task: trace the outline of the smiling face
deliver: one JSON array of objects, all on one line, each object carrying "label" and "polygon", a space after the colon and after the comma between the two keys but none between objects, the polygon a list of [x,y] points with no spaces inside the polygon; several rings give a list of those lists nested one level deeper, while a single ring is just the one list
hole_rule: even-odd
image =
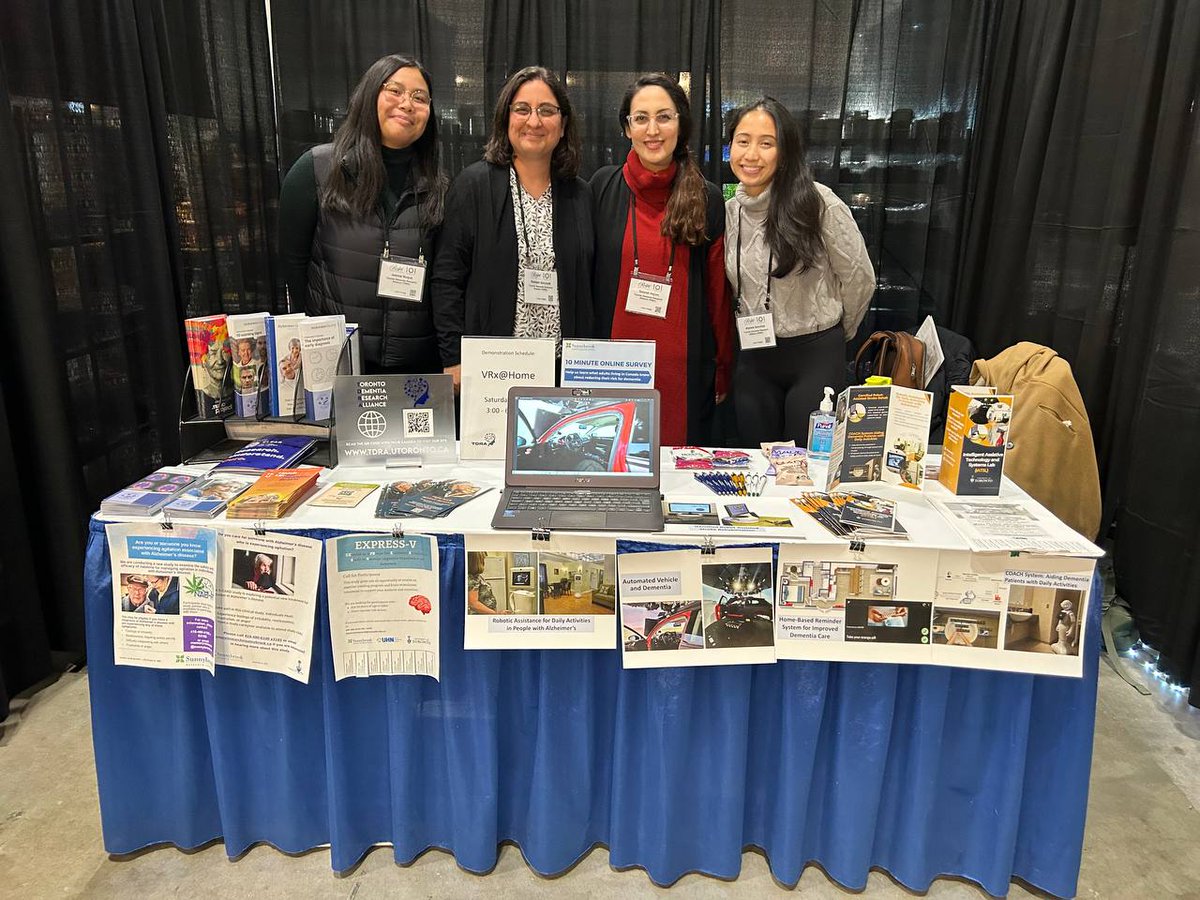
[{"label": "smiling face", "polygon": [[750,196],[757,196],[768,187],[775,175],[778,165],[778,143],[775,122],[771,115],[761,108],[746,113],[736,125],[730,148],[730,168]]},{"label": "smiling face", "polygon": [[[552,89],[544,82],[536,78],[522,84],[513,97],[508,114],[508,137],[514,157],[526,162],[543,162],[549,160],[563,135],[564,122],[562,112],[543,117],[537,112],[539,107],[548,106],[557,108],[559,103]],[[530,109],[529,115],[522,115],[514,111],[514,107],[523,110],[527,104]]]},{"label": "smiling face", "polygon": [[630,125],[627,120],[624,128],[626,137],[630,139],[642,165],[652,171],[660,171],[669,167],[679,140],[679,118],[673,115],[669,122],[661,123],[655,118],[661,114],[677,114],[678,110],[666,90],[656,85],[650,85],[638,90],[631,100],[630,117],[648,116],[648,123],[641,127]]},{"label": "smiling face", "polygon": [[[403,67],[392,73],[381,88],[377,100],[377,110],[382,144],[394,150],[410,146],[423,134],[430,114],[429,95],[429,86],[418,68],[412,67]],[[412,99],[414,90],[426,102],[422,103]],[[396,97],[399,92],[403,97]]]}]

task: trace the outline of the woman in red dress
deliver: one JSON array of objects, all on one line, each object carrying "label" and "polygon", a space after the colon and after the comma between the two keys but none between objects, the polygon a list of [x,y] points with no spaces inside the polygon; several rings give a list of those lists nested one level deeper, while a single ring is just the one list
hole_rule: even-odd
[{"label": "woman in red dress", "polygon": [[687,97],[676,82],[664,74],[640,77],[625,93],[619,115],[621,126],[633,145],[623,166],[602,167],[591,179],[596,239],[594,293],[597,328],[613,339],[655,340],[655,385],[662,395],[661,443],[672,446],[708,443],[714,404],[723,401],[728,391],[732,358],[732,305],[724,271],[724,205],[719,189],[704,179],[687,146],[692,124]]}]

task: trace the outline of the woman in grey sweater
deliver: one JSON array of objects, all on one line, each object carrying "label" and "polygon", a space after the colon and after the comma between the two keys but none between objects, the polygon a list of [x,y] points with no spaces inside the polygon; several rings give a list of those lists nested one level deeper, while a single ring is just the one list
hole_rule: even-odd
[{"label": "woman in grey sweater", "polygon": [[819,405],[824,385],[840,392],[845,382],[845,342],[853,337],[867,310],[875,285],[874,271],[862,237],[848,207],[830,189],[814,181],[805,160],[805,149],[797,122],[779,101],[765,96],[734,111],[729,119],[730,166],[740,185],[726,205],[725,266],[734,291],[740,349],[734,380],[735,409],[742,442],[751,447],[763,441],[794,439],[800,446],[806,442],[808,416]]}]

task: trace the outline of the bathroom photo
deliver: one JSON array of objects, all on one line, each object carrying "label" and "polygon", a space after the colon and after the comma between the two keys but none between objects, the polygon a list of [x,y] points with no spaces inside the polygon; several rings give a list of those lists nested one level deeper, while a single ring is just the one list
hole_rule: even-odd
[{"label": "bathroom photo", "polygon": [[1079,655],[1083,592],[1071,589],[1012,585],[1010,589],[1003,650],[1048,653],[1072,656]]}]

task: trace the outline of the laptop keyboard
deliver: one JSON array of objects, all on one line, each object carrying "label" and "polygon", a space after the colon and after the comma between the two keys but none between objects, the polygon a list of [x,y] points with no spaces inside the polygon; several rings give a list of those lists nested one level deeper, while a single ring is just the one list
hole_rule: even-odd
[{"label": "laptop keyboard", "polygon": [[657,494],[638,491],[573,490],[511,489],[507,508],[513,510],[554,510],[561,509],[612,512],[649,512]]}]

